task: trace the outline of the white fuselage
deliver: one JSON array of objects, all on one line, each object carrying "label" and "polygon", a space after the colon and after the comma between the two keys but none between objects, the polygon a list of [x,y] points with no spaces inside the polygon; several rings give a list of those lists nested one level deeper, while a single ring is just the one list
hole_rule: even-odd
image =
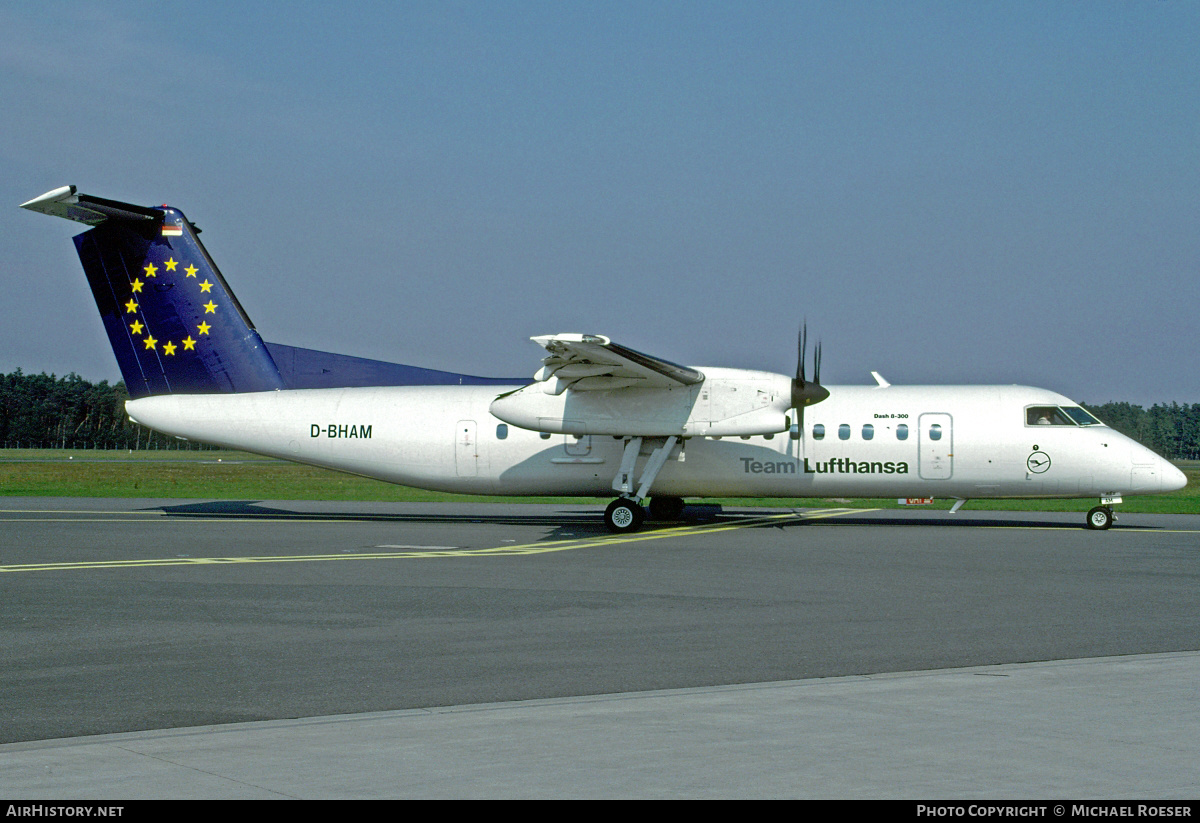
[{"label": "white fuselage", "polygon": [[[682,436],[653,484],[652,494],[686,497],[745,496],[786,497],[1088,497],[1160,492],[1183,487],[1184,475],[1153,452],[1106,426],[1029,425],[1025,409],[1035,405],[1076,405],[1056,392],[1021,386],[830,387],[829,399],[806,410],[802,436],[795,440],[786,432],[762,436]],[[613,434],[544,434],[502,422],[488,411],[504,386],[421,386],[298,390],[241,394],[153,396],[127,402],[128,413],[139,424],[176,436],[427,489],[474,494],[515,495],[610,496],[626,440]],[[646,445],[638,471],[652,448]]]}]

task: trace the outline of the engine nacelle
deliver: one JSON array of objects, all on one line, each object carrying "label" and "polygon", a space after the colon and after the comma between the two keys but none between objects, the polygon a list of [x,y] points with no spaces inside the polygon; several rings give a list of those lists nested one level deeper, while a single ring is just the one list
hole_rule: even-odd
[{"label": "engine nacelle", "polygon": [[779,433],[788,430],[791,378],[772,373],[732,369],[704,368],[705,381],[689,386],[646,388],[627,387],[609,390],[569,390],[549,395],[539,382],[499,397],[491,405],[491,414],[514,426],[541,432],[582,435],[647,436],[749,436]]}]

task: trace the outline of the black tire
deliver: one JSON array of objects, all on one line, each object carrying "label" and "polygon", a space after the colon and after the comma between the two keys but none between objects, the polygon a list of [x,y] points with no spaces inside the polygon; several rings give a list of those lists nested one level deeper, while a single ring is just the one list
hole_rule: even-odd
[{"label": "black tire", "polygon": [[605,524],[610,531],[616,533],[632,533],[640,530],[645,518],[645,513],[642,507],[633,501],[625,498],[620,498],[609,504],[605,512]]},{"label": "black tire", "polygon": [[655,496],[650,499],[648,507],[650,518],[659,521],[667,521],[678,520],[682,514],[684,507],[684,502],[683,498],[673,497]]},{"label": "black tire", "polygon": [[1110,528],[1114,519],[1112,510],[1104,506],[1098,506],[1091,509],[1088,513],[1086,521],[1087,528],[1094,530],[1106,530]]}]

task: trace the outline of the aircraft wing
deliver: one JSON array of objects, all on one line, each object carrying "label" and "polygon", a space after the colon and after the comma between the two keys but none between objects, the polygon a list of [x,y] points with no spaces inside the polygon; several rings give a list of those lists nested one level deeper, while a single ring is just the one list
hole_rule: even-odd
[{"label": "aircraft wing", "polygon": [[705,378],[702,372],[622,346],[601,335],[583,334],[558,334],[530,338],[548,351],[542,367],[535,375],[535,380],[544,384],[542,389],[548,394],[557,395],[569,389],[576,391],[596,391],[629,388],[674,388],[701,383]]}]

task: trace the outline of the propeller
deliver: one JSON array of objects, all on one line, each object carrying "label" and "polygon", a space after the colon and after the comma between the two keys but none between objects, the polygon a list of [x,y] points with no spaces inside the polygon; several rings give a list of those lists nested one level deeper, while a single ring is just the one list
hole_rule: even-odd
[{"label": "propeller", "polygon": [[791,407],[796,410],[796,417],[791,428],[792,439],[798,439],[803,426],[803,415],[805,407],[821,402],[829,396],[829,391],[820,385],[821,343],[817,343],[814,350],[814,373],[812,382],[806,379],[805,365],[807,350],[807,322],[805,321],[798,335],[798,360],[795,378],[791,382]]}]

